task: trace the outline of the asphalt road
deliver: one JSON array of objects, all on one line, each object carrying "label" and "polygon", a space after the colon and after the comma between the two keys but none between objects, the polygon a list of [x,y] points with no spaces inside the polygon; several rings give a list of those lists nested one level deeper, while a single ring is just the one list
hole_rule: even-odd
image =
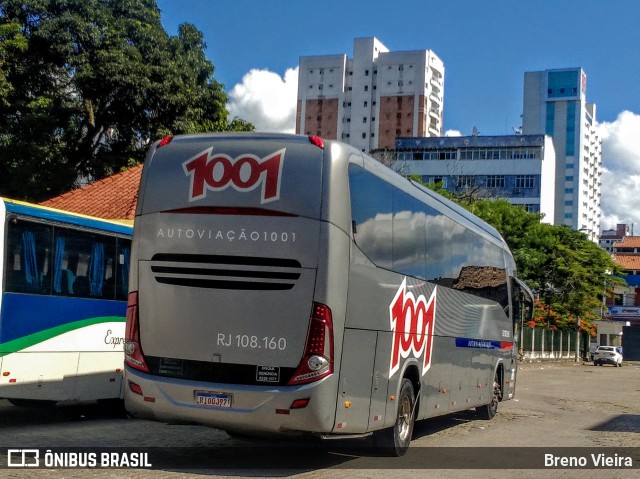
[{"label": "asphalt road", "polygon": [[[491,421],[481,421],[470,411],[424,421],[416,425],[411,449],[404,458],[379,457],[359,441],[337,441],[323,442],[303,439],[280,441],[272,438],[257,440],[230,437],[224,432],[200,426],[180,426],[128,419],[121,414],[93,405],[74,407],[61,406],[46,410],[18,408],[0,400],[0,464],[6,464],[8,449],[37,448],[63,454],[57,457],[69,459],[68,452],[97,451],[97,463],[103,451],[150,452],[153,469],[107,469],[85,468],[33,469],[0,469],[0,477],[16,478],[161,478],[234,477],[356,478],[497,478],[640,478],[640,364],[627,363],[621,368],[571,363],[523,363],[519,369],[516,399],[500,404],[498,415]],[[545,460],[560,462],[574,460],[575,468],[550,468]],[[615,467],[603,469],[589,467],[598,458],[613,461]],[[133,462],[142,456],[124,458]],[[627,456],[634,468],[626,467]]]}]

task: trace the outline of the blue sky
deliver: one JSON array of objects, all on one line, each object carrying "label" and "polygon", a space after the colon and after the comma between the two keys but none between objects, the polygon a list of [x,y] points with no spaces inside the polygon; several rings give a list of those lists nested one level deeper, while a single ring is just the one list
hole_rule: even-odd
[{"label": "blue sky", "polygon": [[475,125],[482,134],[507,134],[520,123],[524,72],[551,68],[582,67],[588,75],[587,100],[597,104],[597,118],[601,121],[613,121],[622,110],[640,111],[640,0],[497,0],[477,1],[463,0],[347,1],[326,0],[319,2],[299,1],[217,0],[158,0],[163,25],[169,34],[176,34],[179,23],[192,22],[205,36],[208,57],[216,67],[215,78],[231,90],[252,69],[269,70],[282,76],[287,69],[297,67],[299,56],[344,53],[352,57],[353,38],[375,36],[392,51],[431,49],[445,62],[445,87],[444,128],[469,134]]},{"label": "blue sky", "polygon": [[165,30],[175,36],[181,23],[193,23],[204,35],[207,55],[216,68],[214,77],[224,85],[229,97],[228,109],[231,117],[237,116],[253,123],[258,131],[294,132],[297,87],[297,68],[300,56],[342,54],[352,57],[354,38],[375,36],[392,51],[432,49],[445,63],[444,116],[443,131],[469,135],[475,125],[481,135],[511,134],[521,123],[524,72],[558,68],[582,67],[587,75],[587,101],[597,104],[596,117],[601,126],[603,168],[601,205],[603,229],[615,227],[616,223],[631,223],[640,234],[640,118],[640,0],[406,0],[398,2],[377,0],[271,1],[247,0],[157,0]]}]

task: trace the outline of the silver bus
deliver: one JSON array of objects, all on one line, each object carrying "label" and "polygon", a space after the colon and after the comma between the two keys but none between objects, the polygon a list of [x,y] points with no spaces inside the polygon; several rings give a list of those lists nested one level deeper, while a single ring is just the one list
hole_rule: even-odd
[{"label": "silver bus", "polygon": [[327,439],[372,436],[375,444],[401,456],[410,444],[414,421],[473,408],[486,420],[495,416],[498,402],[514,397],[517,365],[516,329],[531,302],[530,292],[516,277],[514,260],[498,232],[460,207],[402,176],[348,145],[316,137],[268,134],[227,133],[168,137],[153,145],[145,161],[134,226],[125,346],[125,406],[136,417],[171,422],[201,423],[234,433],[313,434]]}]

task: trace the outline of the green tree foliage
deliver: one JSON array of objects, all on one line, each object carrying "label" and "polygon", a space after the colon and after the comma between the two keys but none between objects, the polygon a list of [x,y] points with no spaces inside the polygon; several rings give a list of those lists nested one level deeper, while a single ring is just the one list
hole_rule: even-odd
[{"label": "green tree foliage", "polygon": [[594,313],[600,309],[603,294],[612,294],[612,287],[622,281],[616,277],[622,273],[620,268],[604,250],[588,239],[586,235],[565,226],[554,226],[541,222],[541,215],[527,212],[524,208],[512,205],[505,200],[493,200],[483,199],[464,206],[496,228],[501,234],[511,249],[518,269],[519,277],[538,293],[540,300],[536,309],[536,317],[546,325],[558,329],[581,329],[592,332],[591,320],[597,319]]},{"label": "green tree foliage", "polygon": [[0,107],[4,108],[8,106],[6,98],[13,88],[8,78],[7,66],[8,58],[12,55],[18,52],[22,52],[27,49],[28,42],[21,32],[20,24],[16,22],[9,22],[0,25]]},{"label": "green tree foliage", "polygon": [[160,12],[154,0],[0,0],[0,108],[0,194],[35,201],[46,199],[76,186],[79,175],[98,179],[142,161],[149,144],[163,135],[233,129],[252,130],[252,125],[237,119],[229,123],[225,106],[227,98],[222,86],[213,78],[214,66],[205,58],[203,35],[191,24],[181,24],[177,36],[168,36],[160,22]]}]

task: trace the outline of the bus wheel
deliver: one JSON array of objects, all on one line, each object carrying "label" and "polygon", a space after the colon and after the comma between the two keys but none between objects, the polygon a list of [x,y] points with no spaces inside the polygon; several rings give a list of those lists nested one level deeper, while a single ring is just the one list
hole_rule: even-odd
[{"label": "bus wheel", "polygon": [[415,405],[416,399],[414,393],[414,389],[411,381],[406,378],[402,380],[402,384],[398,398],[398,407],[396,420],[394,426],[377,432],[376,437],[376,446],[380,448],[383,453],[393,456],[403,456],[408,450],[412,436],[415,419]]},{"label": "bus wheel", "polygon": [[489,420],[494,418],[497,412],[498,407],[498,403],[500,399],[501,393],[500,389],[500,385],[498,381],[498,376],[494,377],[493,388],[493,394],[492,392],[491,402],[487,405],[476,407],[476,413],[480,419]]}]

